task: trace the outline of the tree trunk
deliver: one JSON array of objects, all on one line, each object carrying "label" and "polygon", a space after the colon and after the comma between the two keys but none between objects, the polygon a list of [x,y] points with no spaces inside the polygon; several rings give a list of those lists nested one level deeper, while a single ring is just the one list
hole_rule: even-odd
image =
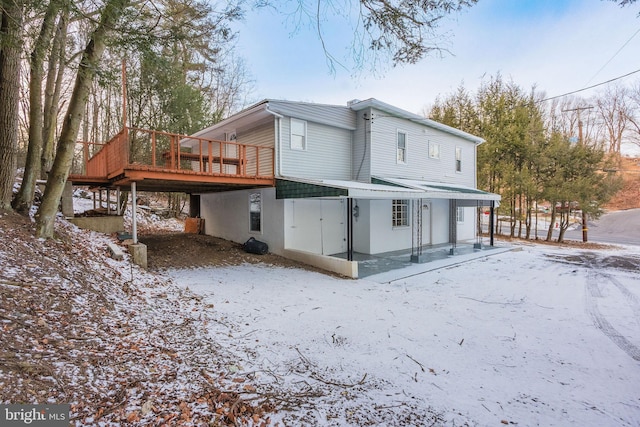
[{"label": "tree trunk", "polygon": [[558,236],[557,241],[557,243],[562,243],[564,240],[564,235],[569,225],[570,213],[571,212],[567,209],[567,211],[563,210],[560,215],[560,227]]},{"label": "tree trunk", "polygon": [[549,243],[552,239],[554,225],[556,218],[556,205],[555,201],[550,201],[552,207],[551,210],[550,222],[549,225],[546,238],[545,240]]},{"label": "tree trunk", "polygon": [[54,222],[61,196],[72,165],[74,150],[85,106],[87,102],[92,82],[105,49],[109,33],[131,0],[109,0],[106,4],[101,15],[99,24],[91,36],[85,49],[79,66],[73,91],[63,125],[53,166],[47,180],[46,190],[40,207],[36,216],[36,236],[43,238],[53,238]]},{"label": "tree trunk", "polygon": [[57,121],[61,89],[64,71],[65,55],[65,42],[67,33],[68,19],[68,10],[65,10],[59,20],[58,26],[54,38],[52,52],[49,61],[45,91],[45,96],[43,116],[43,147],[41,159],[41,178],[45,180],[53,164],[55,149],[55,135],[57,127]]},{"label": "tree trunk", "polygon": [[515,193],[511,196],[510,204],[511,202],[510,213],[510,237],[513,238],[515,237],[515,230],[517,218],[516,211],[516,197]]},{"label": "tree trunk", "polygon": [[518,197],[518,209],[517,213],[518,223],[518,239],[522,238],[522,233],[523,223],[524,217],[523,212],[525,212],[523,204],[523,196],[521,192],[519,192]]},{"label": "tree trunk", "polygon": [[28,214],[33,203],[36,181],[40,176],[43,141],[43,110],[42,87],[44,76],[44,61],[46,53],[49,49],[55,25],[55,19],[60,8],[58,1],[52,0],[49,4],[42,22],[41,28],[30,57],[29,109],[29,142],[22,184],[13,204],[15,210],[24,215]]},{"label": "tree trunk", "polygon": [[1,103],[0,108],[0,212],[11,210],[11,201],[13,193],[13,187],[17,164],[17,148],[19,119],[18,110],[20,91],[20,64],[22,45],[22,38],[23,2],[15,0],[2,0],[2,8],[0,28],[0,96]]}]

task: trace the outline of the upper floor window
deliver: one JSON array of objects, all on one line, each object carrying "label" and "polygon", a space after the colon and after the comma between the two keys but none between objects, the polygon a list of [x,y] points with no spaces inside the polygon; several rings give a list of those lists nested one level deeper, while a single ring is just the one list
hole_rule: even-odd
[{"label": "upper floor window", "polygon": [[437,143],[430,141],[429,144],[429,156],[430,158],[439,159],[440,157],[440,145]]},{"label": "upper floor window", "polygon": [[462,172],[462,148],[460,147],[456,147],[455,150],[455,168],[456,172]]},{"label": "upper floor window", "polygon": [[306,121],[291,118],[291,138],[290,145],[291,149],[300,150],[306,150],[307,129],[307,125]]},{"label": "upper floor window", "polygon": [[409,200],[392,200],[392,227],[401,227],[409,225],[409,220],[408,216],[409,212]]},{"label": "upper floor window", "polygon": [[397,133],[397,163],[406,163],[407,157],[407,133],[399,131]]}]

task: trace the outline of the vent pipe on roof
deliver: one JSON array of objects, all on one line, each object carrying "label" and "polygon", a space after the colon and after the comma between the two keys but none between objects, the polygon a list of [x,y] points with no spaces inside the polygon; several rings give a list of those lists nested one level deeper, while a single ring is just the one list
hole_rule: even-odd
[{"label": "vent pipe on roof", "polygon": [[350,107],[353,105],[358,103],[362,101],[358,99],[353,99],[347,102],[347,106]]}]

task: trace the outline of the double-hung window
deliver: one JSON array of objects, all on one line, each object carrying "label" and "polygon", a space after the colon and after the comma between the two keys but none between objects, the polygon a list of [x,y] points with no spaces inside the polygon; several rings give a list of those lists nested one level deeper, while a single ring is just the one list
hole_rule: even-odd
[{"label": "double-hung window", "polygon": [[433,159],[439,159],[440,157],[440,146],[437,142],[430,141],[429,144],[429,157]]},{"label": "double-hung window", "polygon": [[392,227],[403,227],[409,225],[409,217],[408,219],[409,211],[409,200],[392,200]]},{"label": "double-hung window", "polygon": [[455,168],[456,172],[462,172],[462,148],[460,147],[456,147],[455,150]]},{"label": "double-hung window", "polygon": [[402,163],[402,164],[406,163],[407,159],[407,134],[401,131],[397,131],[397,163]]},{"label": "double-hung window", "polygon": [[291,135],[290,145],[291,149],[298,150],[306,150],[307,130],[307,125],[306,121],[291,118]]}]

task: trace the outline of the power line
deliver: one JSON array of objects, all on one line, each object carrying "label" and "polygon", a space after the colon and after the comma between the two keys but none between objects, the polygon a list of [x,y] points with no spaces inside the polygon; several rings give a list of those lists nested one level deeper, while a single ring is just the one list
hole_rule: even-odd
[{"label": "power line", "polygon": [[566,96],[584,91],[606,84],[616,81],[634,74],[640,72],[640,68],[636,70],[621,76],[590,86],[584,88],[569,92],[559,95],[547,98],[540,100],[535,103],[539,103],[559,98]]},{"label": "power line", "polygon": [[638,33],[640,33],[640,27],[625,43],[621,46],[607,62],[584,84],[589,84],[610,62],[615,58]]}]

